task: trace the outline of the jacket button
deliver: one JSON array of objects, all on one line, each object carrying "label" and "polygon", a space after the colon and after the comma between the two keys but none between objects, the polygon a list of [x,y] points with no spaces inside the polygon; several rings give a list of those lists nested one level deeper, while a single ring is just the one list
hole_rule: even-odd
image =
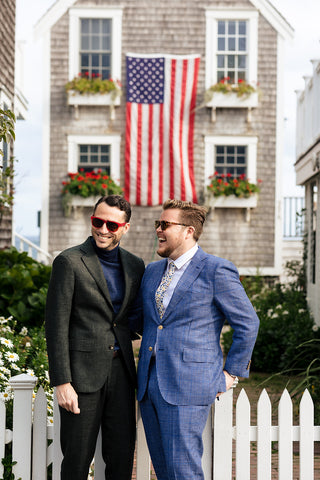
[{"label": "jacket button", "polygon": [[149,351],[152,351],[153,349],[150,345],[149,347]]},{"label": "jacket button", "polygon": [[158,327],[159,330],[162,330],[163,328],[162,324],[161,326],[160,324]]},{"label": "jacket button", "polygon": [[109,350],[113,350],[114,348],[114,346],[113,345],[109,345],[108,349],[109,347]]},{"label": "jacket button", "polygon": [[117,325],[118,324],[114,323],[113,326],[116,327]]}]

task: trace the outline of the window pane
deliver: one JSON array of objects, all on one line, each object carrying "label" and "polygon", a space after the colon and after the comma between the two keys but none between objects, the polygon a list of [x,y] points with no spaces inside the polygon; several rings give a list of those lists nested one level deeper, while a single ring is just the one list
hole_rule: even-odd
[{"label": "window pane", "polygon": [[84,155],[80,155],[80,161],[81,165],[83,163],[88,163],[88,157]]},{"label": "window pane", "polygon": [[236,38],[232,37],[228,39],[228,50],[231,51],[235,51],[235,39]]},{"label": "window pane", "polygon": [[92,32],[93,34],[100,33],[100,20],[98,19],[93,19],[91,20],[92,22]]},{"label": "window pane", "polygon": [[103,20],[102,21],[102,33],[106,34],[111,33],[111,20],[109,19],[105,19]]},{"label": "window pane", "polygon": [[80,145],[79,147],[80,151],[80,153],[87,153],[88,151],[88,146],[84,145]]},{"label": "window pane", "polygon": [[97,54],[92,54],[91,56],[92,62],[92,66],[95,67],[99,67],[99,55]]},{"label": "window pane", "polygon": [[221,164],[224,163],[224,159],[223,155],[221,158],[221,156],[217,156],[216,158],[216,162],[217,164]]},{"label": "window pane", "polygon": [[235,147],[233,146],[227,146],[227,154],[234,154],[235,150]]},{"label": "window pane", "polygon": [[91,145],[90,149],[91,153],[94,153],[98,152],[98,148],[100,148],[96,145]]},{"label": "window pane", "polygon": [[217,64],[218,68],[223,68],[224,66],[224,62],[225,56],[223,55],[218,55],[217,58]]},{"label": "window pane", "polygon": [[89,55],[87,54],[81,54],[81,66],[84,67],[88,67],[89,65]]},{"label": "window pane", "polygon": [[241,80],[245,81],[246,79],[246,72],[244,71],[238,71],[238,81]]},{"label": "window pane", "polygon": [[228,26],[228,34],[233,35],[236,33],[236,22],[234,21],[229,21]]},{"label": "window pane", "polygon": [[244,55],[239,55],[238,58],[238,68],[242,69],[246,68],[246,56]]},{"label": "window pane", "polygon": [[92,36],[92,50],[100,50],[100,37],[98,36]]},{"label": "window pane", "polygon": [[238,154],[240,154],[244,155],[246,150],[246,147],[244,146],[238,146],[237,148]]},{"label": "window pane", "polygon": [[246,23],[248,22],[244,21],[239,21],[239,35],[246,35]]},{"label": "window pane", "polygon": [[81,33],[83,33],[88,34],[89,32],[89,19],[81,19]]},{"label": "window pane", "polygon": [[218,34],[225,34],[225,21],[219,20],[218,23]]},{"label": "window pane", "polygon": [[222,175],[224,172],[224,171],[223,167],[217,167],[216,170],[218,174],[218,175]]},{"label": "window pane", "polygon": [[235,83],[235,72],[233,71],[228,71],[227,73],[227,77],[229,77],[229,83]]},{"label": "window pane", "polygon": [[224,146],[216,146],[216,150],[217,154],[223,154],[224,152]]},{"label": "window pane", "polygon": [[246,38],[244,37],[240,37],[239,39],[239,43],[238,50],[241,51],[246,51]]},{"label": "window pane", "polygon": [[106,153],[110,152],[109,151],[109,145],[101,145],[101,152]]},{"label": "window pane", "polygon": [[225,71],[220,72],[222,71],[218,71],[217,78],[218,82],[219,82],[225,77],[224,72]]},{"label": "window pane", "polygon": [[225,38],[218,37],[218,51],[224,51],[225,49]]},{"label": "window pane", "polygon": [[228,67],[230,68],[234,68],[235,66],[235,56],[233,55],[228,55]]},{"label": "window pane", "polygon": [[103,36],[105,37],[102,37],[102,50],[106,51],[110,51],[111,49],[111,37],[107,36]]},{"label": "window pane", "polygon": [[105,67],[109,67],[110,65],[110,58],[111,58],[110,54],[103,54],[102,57],[102,66]]},{"label": "window pane", "polygon": [[232,164],[235,163],[235,159],[234,156],[227,156],[227,162],[228,164]]},{"label": "window pane", "polygon": [[89,37],[87,36],[82,36],[81,39],[81,49],[84,50],[88,50],[89,48]]},{"label": "window pane", "polygon": [[96,155],[91,155],[90,162],[93,163],[98,163],[98,156]]}]

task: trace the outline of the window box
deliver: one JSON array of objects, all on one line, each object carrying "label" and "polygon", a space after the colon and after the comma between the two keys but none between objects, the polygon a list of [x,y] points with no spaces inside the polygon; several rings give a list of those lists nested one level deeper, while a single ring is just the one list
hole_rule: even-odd
[{"label": "window box", "polygon": [[254,92],[249,95],[239,96],[235,93],[231,92],[232,93],[227,93],[215,92],[212,97],[211,101],[206,104],[207,107],[220,108],[254,108],[258,106],[258,93]]},{"label": "window box", "polygon": [[77,92],[73,91],[67,92],[68,105],[83,106],[104,106],[113,105],[120,106],[120,95],[114,101],[112,98],[111,93],[101,94],[81,94]]},{"label": "window box", "polygon": [[62,204],[64,212],[64,217],[68,217],[72,216],[73,219],[77,220],[82,212],[83,208],[90,208],[92,211],[94,206],[98,200],[101,196],[82,197],[79,195],[68,195],[67,198],[62,197]]},{"label": "window box", "polygon": [[258,194],[253,194],[247,198],[239,198],[234,195],[224,196],[223,195],[216,197],[208,193],[206,195],[205,205],[210,208],[212,213],[217,208],[241,208],[246,210],[245,218],[247,222],[250,222],[251,217],[250,212],[251,208],[256,208],[258,203]]}]

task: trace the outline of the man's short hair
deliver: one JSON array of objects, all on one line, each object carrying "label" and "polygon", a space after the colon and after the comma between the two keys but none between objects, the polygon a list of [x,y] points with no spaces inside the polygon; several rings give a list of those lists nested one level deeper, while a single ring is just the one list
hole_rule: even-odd
[{"label": "man's short hair", "polygon": [[127,224],[130,220],[131,216],[131,206],[129,202],[123,197],[119,195],[107,195],[109,196],[104,196],[100,198],[97,202],[94,207],[93,214],[95,214],[96,208],[97,208],[99,204],[104,203],[112,207],[116,207],[120,210],[124,212],[125,212],[125,220]]},{"label": "man's short hair", "polygon": [[168,199],[163,205],[163,210],[172,209],[178,209],[181,211],[180,218],[181,223],[188,225],[193,226],[195,230],[193,237],[197,242],[203,230],[203,225],[205,221],[208,211],[206,207],[198,205],[193,203],[180,200],[172,199]]}]

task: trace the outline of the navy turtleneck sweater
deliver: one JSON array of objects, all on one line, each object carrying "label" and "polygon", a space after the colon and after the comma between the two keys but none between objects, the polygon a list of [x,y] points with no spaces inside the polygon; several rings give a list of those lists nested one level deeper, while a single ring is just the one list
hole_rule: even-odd
[{"label": "navy turtleneck sweater", "polygon": [[93,237],[91,237],[91,241],[98,256],[107,284],[113,306],[114,312],[118,313],[122,305],[125,291],[124,277],[119,255],[119,244],[113,250],[107,250],[101,249],[97,247]]}]

